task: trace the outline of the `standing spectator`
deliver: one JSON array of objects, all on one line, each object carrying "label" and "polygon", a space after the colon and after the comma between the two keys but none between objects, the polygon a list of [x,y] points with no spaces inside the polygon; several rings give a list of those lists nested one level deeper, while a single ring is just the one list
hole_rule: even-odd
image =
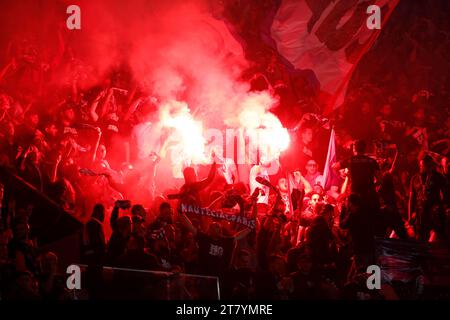
[{"label": "standing spectator", "polygon": [[107,248],[107,263],[114,264],[116,263],[116,259],[125,253],[126,247],[130,236],[132,231],[132,219],[128,216],[123,216],[119,218],[119,208],[126,209],[131,208],[131,203],[128,202],[116,201],[114,208],[111,215],[110,222],[111,227],[113,231],[108,243]]},{"label": "standing spectator", "polygon": [[84,254],[88,265],[86,277],[87,289],[91,297],[95,299],[101,290],[102,284],[102,268],[104,261],[106,248],[105,237],[103,229],[103,223],[105,216],[105,207],[101,204],[95,204],[90,220],[87,223],[85,229],[85,250]]},{"label": "standing spectator", "polygon": [[9,243],[9,256],[15,263],[15,268],[16,272],[31,272],[32,275],[37,274],[39,270],[37,261],[38,255],[37,249],[34,243],[30,238],[30,227],[28,223],[28,218],[24,213],[18,212],[18,213],[13,222],[13,239]]},{"label": "standing spectator", "polygon": [[346,204],[343,207],[340,214],[340,220],[339,225],[341,229],[348,230],[351,240],[351,246],[353,253],[353,266],[350,275],[361,273],[366,271],[367,266],[375,263],[375,249],[373,225],[373,220],[374,216],[364,209],[362,202],[362,198],[356,194],[352,194],[348,196]]},{"label": "standing spectator", "polygon": [[224,236],[223,234],[221,225],[216,222],[211,223],[209,227],[209,232],[207,233],[197,230],[192,224],[188,217],[184,213],[181,216],[187,228],[196,236],[199,249],[199,266],[201,274],[217,275],[221,274],[230,266],[232,255],[236,242],[237,241],[247,236],[252,231],[248,228],[244,229],[238,232],[231,237]]},{"label": "standing spectator", "polygon": [[365,208],[373,214],[377,213],[379,209],[379,205],[375,187],[375,179],[377,184],[381,183],[381,175],[379,165],[375,160],[364,154],[366,149],[366,144],[364,140],[358,140],[354,142],[353,149],[353,156],[338,162],[333,165],[333,169],[338,170],[348,168],[350,179],[350,187],[351,193],[359,194],[364,204]]},{"label": "standing spectator", "polygon": [[428,155],[424,155],[420,160],[420,172],[412,177],[411,181],[409,205],[409,219],[414,225],[417,240],[428,241],[433,230],[436,235],[437,239],[441,240],[445,239],[445,207],[449,205],[444,201],[448,199],[446,194],[448,190],[446,184],[448,183],[443,175],[437,172],[433,159]]},{"label": "standing spectator", "polygon": [[66,279],[65,275],[58,273],[58,258],[55,254],[51,252],[47,252],[42,259],[42,273],[39,278],[40,290],[40,294],[44,300],[48,300],[52,301],[57,300],[67,300],[69,297],[68,292],[66,288]]},{"label": "standing spectator", "polygon": [[121,267],[137,269],[144,270],[150,270],[154,271],[162,269],[161,268],[158,263],[157,258],[152,254],[145,252],[145,241],[144,237],[134,234],[128,239],[128,241],[126,250],[124,254],[117,258],[117,265]]},{"label": "standing spectator", "polygon": [[95,204],[90,220],[86,223],[86,249],[85,254],[88,261],[94,264],[101,264],[103,261],[105,255],[106,249],[105,234],[104,236],[103,224],[105,216],[105,207],[101,204]]}]

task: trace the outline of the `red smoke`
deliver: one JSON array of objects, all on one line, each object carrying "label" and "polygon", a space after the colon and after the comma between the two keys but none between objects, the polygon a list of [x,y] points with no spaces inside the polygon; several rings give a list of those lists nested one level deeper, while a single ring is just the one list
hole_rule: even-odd
[{"label": "red smoke", "polygon": [[[248,129],[265,128],[264,136],[277,138],[264,140],[261,150],[269,158],[276,157],[278,152],[286,147],[289,138],[277,118],[268,112],[276,101],[269,92],[249,93],[249,85],[239,80],[241,73],[248,65],[241,46],[232,36],[223,21],[214,18],[212,14],[220,14],[220,6],[210,6],[215,1],[157,1],[135,0],[131,1],[107,0],[92,1],[88,0],[68,1],[17,1],[7,0],[3,5],[9,13],[2,22],[6,30],[14,30],[13,34],[37,37],[39,46],[38,52],[54,52],[47,61],[70,61],[70,68],[56,69],[48,85],[69,86],[74,73],[79,72],[79,85],[84,88],[103,83],[111,69],[128,66],[134,79],[143,93],[158,97],[162,107],[161,113],[165,118],[164,126],[178,129],[172,125],[181,122],[174,118],[180,115],[194,127],[194,121],[199,121],[202,128],[222,128],[226,127]],[[65,26],[67,5],[77,4],[81,10],[81,30],[68,30]],[[177,148],[192,154],[193,144],[195,152],[201,152],[202,135],[195,130],[190,138],[195,141],[188,150],[184,149],[187,141],[180,139]],[[206,154],[196,154],[195,159],[208,158]],[[175,130],[178,135],[187,133]],[[172,126],[166,122],[171,119]],[[81,62],[73,58],[80,58]]]}]

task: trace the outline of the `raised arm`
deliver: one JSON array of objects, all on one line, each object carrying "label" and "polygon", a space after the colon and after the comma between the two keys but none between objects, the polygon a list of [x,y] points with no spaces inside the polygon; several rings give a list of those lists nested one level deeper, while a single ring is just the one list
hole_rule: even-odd
[{"label": "raised arm", "polygon": [[299,171],[295,171],[297,172],[294,172],[294,176],[297,183],[299,183],[303,184],[304,188],[305,194],[307,194],[312,191],[312,187],[311,185],[303,176]]},{"label": "raised arm", "polygon": [[415,207],[416,199],[416,192],[413,186],[413,180],[411,179],[410,187],[410,191],[408,205],[408,220],[410,221],[412,218],[412,216],[416,209]]},{"label": "raised arm", "polygon": [[108,105],[113,95],[114,91],[114,89],[113,88],[109,88],[107,92],[106,97],[102,103],[101,105],[100,112],[100,118],[104,116],[105,116],[106,112],[107,114]]},{"label": "raised arm", "polygon": [[24,171],[26,167],[26,163],[27,159],[31,153],[36,153],[37,151],[35,146],[31,145],[25,150],[27,151],[23,152],[21,156],[20,155],[18,159],[19,161],[19,169],[20,171]]},{"label": "raised arm", "polygon": [[398,155],[398,150],[396,147],[396,151],[395,156],[391,165],[391,167],[389,171],[390,174],[394,174],[393,173],[395,169],[395,166],[397,161]]},{"label": "raised arm", "polygon": [[98,148],[99,147],[102,134],[102,132],[100,128],[98,127],[96,127],[97,135],[97,137],[95,145],[93,149],[93,152],[91,160],[91,164],[93,164],[96,160],[96,156]]},{"label": "raised arm", "polygon": [[280,233],[281,229],[281,222],[279,221],[275,221],[274,219],[274,230],[271,235],[271,237],[268,248],[269,255],[277,251],[278,250],[276,250],[279,245],[281,241]]},{"label": "raised arm", "polygon": [[[258,189],[257,187],[251,196],[252,208],[252,213],[250,218],[252,219],[256,218],[257,214],[257,201],[260,191],[259,187]],[[234,240],[238,241],[244,238],[251,233],[252,229],[248,228],[239,231],[233,236]],[[243,201],[239,202],[238,201],[241,212],[240,213],[242,216],[244,213],[244,205]]]},{"label": "raised arm", "polygon": [[12,58],[10,62],[3,67],[0,71],[0,81],[2,81],[2,80],[7,73],[10,69],[15,69],[16,64],[15,59],[16,58]]},{"label": "raised arm", "polygon": [[138,98],[135,100],[130,104],[128,109],[124,117],[125,122],[126,121],[130,119],[130,118],[134,113],[139,105],[143,100],[142,98]]},{"label": "raised arm", "polygon": [[58,168],[62,158],[62,156],[63,155],[59,154],[52,168],[51,181],[53,183],[55,183],[57,180],[57,176]]},{"label": "raised arm", "polygon": [[206,208],[212,209],[218,204],[222,203],[221,202],[224,198],[223,194],[222,196],[219,197],[210,203],[210,205]]},{"label": "raised arm", "polygon": [[214,163],[212,164],[207,178],[204,179],[195,183],[193,183],[192,188],[193,189],[197,191],[201,190],[207,187],[213,180],[215,176],[216,170],[216,162],[212,162]]},{"label": "raised arm", "polygon": [[341,195],[346,193],[349,182],[349,177],[348,172],[345,177],[345,179],[341,187],[341,192],[340,190]]},{"label": "raised arm", "polygon": [[103,97],[105,95],[105,91],[101,91],[94,100],[91,105],[90,109],[90,113],[91,119],[95,122],[97,122],[99,118],[99,116],[97,112],[97,109],[100,101]]}]

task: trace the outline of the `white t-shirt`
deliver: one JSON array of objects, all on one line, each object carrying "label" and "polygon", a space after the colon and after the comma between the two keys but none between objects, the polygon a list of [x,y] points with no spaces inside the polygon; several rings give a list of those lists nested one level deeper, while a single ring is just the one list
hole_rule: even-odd
[{"label": "white t-shirt", "polygon": [[315,174],[317,175],[312,176],[308,175],[308,174],[303,177],[310,183],[311,187],[318,183],[323,187],[324,187],[324,176],[319,173]]}]

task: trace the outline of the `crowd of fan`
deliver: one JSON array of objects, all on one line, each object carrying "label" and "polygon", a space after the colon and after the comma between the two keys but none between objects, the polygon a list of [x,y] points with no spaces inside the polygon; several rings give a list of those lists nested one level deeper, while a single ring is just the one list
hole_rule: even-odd
[{"label": "crowd of fan", "polygon": [[[259,201],[261,189],[251,187],[251,181],[243,181],[217,189],[216,164],[212,165],[209,177],[198,181],[192,168],[185,170],[185,183],[176,199],[168,199],[166,193],[157,196],[147,203],[130,203],[133,193],[124,189],[114,174],[127,171],[122,165],[125,159],[116,159],[110,164],[106,150],[111,154],[124,153],[119,142],[128,141],[133,127],[151,115],[137,107],[153,105],[138,86],[131,85],[125,67],[110,73],[103,82],[84,90],[78,84],[90,69],[73,57],[67,61],[46,61],[31,41],[15,43],[15,54],[0,72],[0,164],[23,179],[64,209],[85,223],[82,257],[90,268],[88,288],[92,299],[100,295],[102,285],[99,267],[103,265],[147,270],[219,276],[223,298],[246,299],[318,299],[349,298],[386,299],[399,297],[392,288],[376,291],[367,290],[365,267],[375,261],[374,237],[446,242],[449,220],[444,211],[448,204],[450,129],[448,82],[448,73],[443,72],[432,89],[418,90],[416,80],[428,71],[414,68],[414,77],[399,69],[399,78],[380,72],[366,84],[351,85],[345,104],[332,117],[324,118],[320,103],[302,80],[290,81],[287,69],[272,52],[256,55],[247,75],[253,90],[271,90],[281,101],[274,111],[287,126],[294,126],[292,148],[281,158],[294,174],[295,187],[292,191],[286,179],[270,177],[274,186],[266,203]],[[23,199],[2,196],[9,185],[1,184],[0,195],[2,213],[0,244],[0,299],[71,299],[64,276],[58,266],[58,258],[54,253],[41,251],[30,237],[28,221],[34,205]],[[438,177],[431,187],[420,181],[416,182],[435,196],[433,203],[439,206],[441,220],[423,230],[424,226],[408,209],[408,202],[421,203],[414,177],[428,170]],[[222,209],[236,208],[237,214],[256,221],[255,228],[180,212],[181,203]],[[355,189],[356,173],[352,172],[351,157],[353,147],[359,157],[365,152],[362,141],[354,145],[355,139],[364,139],[368,144],[368,150],[378,161],[364,168],[358,175],[377,179],[363,191]],[[325,188],[322,172],[331,124],[335,128],[339,171],[329,187]],[[46,78],[51,77],[52,68],[70,70],[73,77],[64,88],[45,87]],[[425,47],[409,57],[414,65],[424,65]],[[80,168],[89,168],[92,174],[80,174]],[[87,137],[80,135],[83,130],[91,131]],[[377,52],[377,60],[387,56]],[[369,55],[366,67],[372,65]]]}]

